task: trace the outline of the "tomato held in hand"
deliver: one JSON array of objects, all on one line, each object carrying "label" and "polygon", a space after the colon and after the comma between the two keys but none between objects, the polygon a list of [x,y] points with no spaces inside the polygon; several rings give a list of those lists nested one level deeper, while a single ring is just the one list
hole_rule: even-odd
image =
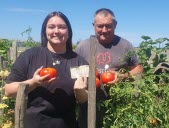
[{"label": "tomato held in hand", "polygon": [[115,80],[115,74],[111,72],[105,72],[101,74],[101,79],[103,84],[108,84],[108,82]]},{"label": "tomato held in hand", "polygon": [[99,72],[98,71],[97,69],[96,72],[96,77],[99,78],[100,76]]},{"label": "tomato held in hand", "polygon": [[52,68],[42,68],[40,72],[40,76],[44,76],[49,74],[49,76],[44,80],[51,80],[49,79],[53,78],[57,77],[57,73],[56,69]]},{"label": "tomato held in hand", "polygon": [[100,82],[99,78],[96,78],[96,88],[99,88],[100,86]]}]

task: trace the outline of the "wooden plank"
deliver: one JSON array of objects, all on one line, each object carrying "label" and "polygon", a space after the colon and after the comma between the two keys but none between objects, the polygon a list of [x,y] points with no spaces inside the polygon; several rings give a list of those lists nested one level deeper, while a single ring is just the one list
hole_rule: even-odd
[{"label": "wooden plank", "polygon": [[17,45],[16,41],[13,41],[12,43],[12,47],[10,47],[10,59],[13,61],[15,61],[17,56]]},{"label": "wooden plank", "polygon": [[28,96],[27,97],[28,91],[28,89],[29,85],[27,84],[22,83],[22,85],[21,83],[18,89],[16,100],[15,109],[15,128],[24,128],[24,117],[27,106],[27,102]]},{"label": "wooden plank", "polygon": [[3,61],[3,69],[7,69],[7,61]]},{"label": "wooden plank", "polygon": [[23,52],[27,49],[29,48],[27,47],[17,47],[17,57]]},{"label": "wooden plank", "polygon": [[[0,124],[4,123],[3,122],[4,114],[4,108],[1,108],[0,111]],[[4,89],[1,89],[0,92],[0,103],[4,103],[4,101],[2,99],[4,95]],[[0,88],[3,88],[4,84],[4,79],[2,78],[0,78],[1,82],[0,83]]]},{"label": "wooden plank", "polygon": [[96,71],[96,64],[95,59],[96,61],[95,57],[96,49],[96,43],[94,38],[92,36],[91,39],[92,41],[90,43],[90,57],[89,61],[90,59],[89,67],[90,71],[89,69],[89,78],[88,93],[88,128],[96,128],[96,85],[95,87],[96,83],[95,85],[96,79],[95,73]]},{"label": "wooden plank", "polygon": [[0,70],[4,69],[3,68],[3,58],[4,57],[0,56]]}]

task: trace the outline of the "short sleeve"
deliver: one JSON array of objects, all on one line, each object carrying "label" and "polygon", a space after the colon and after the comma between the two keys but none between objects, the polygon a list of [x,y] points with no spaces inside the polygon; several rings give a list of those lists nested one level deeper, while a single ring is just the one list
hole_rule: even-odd
[{"label": "short sleeve", "polygon": [[30,52],[29,50],[24,51],[26,52],[21,53],[14,63],[12,67],[11,71],[8,77],[7,76],[7,80],[6,83],[17,82],[23,81],[27,79],[27,73],[29,60]]}]

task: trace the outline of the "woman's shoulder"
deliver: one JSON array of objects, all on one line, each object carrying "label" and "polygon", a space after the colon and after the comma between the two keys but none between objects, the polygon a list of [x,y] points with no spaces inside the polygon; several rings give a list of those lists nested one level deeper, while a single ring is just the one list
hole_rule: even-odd
[{"label": "woman's shoulder", "polygon": [[39,46],[35,47],[33,47],[25,50],[25,52],[38,52],[43,49],[45,49],[43,47]]},{"label": "woman's shoulder", "polygon": [[18,57],[22,57],[27,58],[28,57],[29,58],[30,57],[37,56],[42,53],[40,52],[45,50],[45,48],[41,47],[37,46],[39,47],[35,47],[29,48],[24,51],[20,53]]},{"label": "woman's shoulder", "polygon": [[26,54],[30,54],[28,55],[33,54],[37,54],[41,52],[39,51],[44,51],[45,49],[45,47],[37,46],[38,47],[33,47],[25,50],[23,53]]}]

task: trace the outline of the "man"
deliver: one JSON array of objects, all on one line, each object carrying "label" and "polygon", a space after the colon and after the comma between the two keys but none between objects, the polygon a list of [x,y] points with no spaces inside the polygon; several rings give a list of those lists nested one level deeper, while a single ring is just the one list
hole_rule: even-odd
[{"label": "man", "polygon": [[[116,35],[115,34],[115,30],[117,23],[114,13],[110,10],[105,8],[101,8],[95,12],[94,18],[94,22],[93,24],[95,32],[95,36],[91,36],[91,38],[85,40],[79,43],[75,50],[79,55],[83,57],[90,63],[89,61],[90,55],[90,43],[94,43],[91,41],[95,40],[96,44],[96,67],[100,74],[101,73],[110,70],[117,73],[117,78],[124,79],[129,78],[127,77],[133,76],[137,74],[141,74],[143,70],[143,69],[139,62],[137,58],[137,56],[131,43],[128,41]],[[100,128],[102,125],[102,120],[99,115],[100,113],[97,109],[97,128]],[[102,95],[98,97],[98,93],[101,92],[97,90],[97,100],[98,102],[98,99],[104,99]],[[83,124],[84,128],[88,127]],[[117,79],[115,82],[119,81]],[[81,114],[85,115],[84,113]],[[84,109],[84,107],[81,108]]]}]

